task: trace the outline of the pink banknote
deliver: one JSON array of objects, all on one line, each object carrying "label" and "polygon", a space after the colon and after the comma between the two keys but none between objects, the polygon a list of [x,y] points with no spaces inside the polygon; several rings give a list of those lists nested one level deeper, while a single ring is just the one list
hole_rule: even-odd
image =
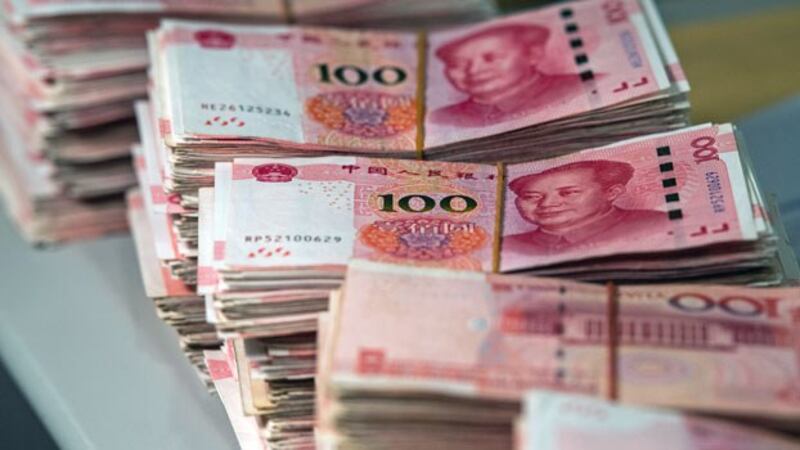
[{"label": "pink banknote", "polygon": [[280,0],[213,0],[186,0],[182,1],[162,0],[12,0],[3,2],[3,6],[7,15],[11,18],[20,22],[32,19],[63,15],[97,14],[110,13],[137,13],[141,14],[165,12],[176,13],[265,16],[281,17],[284,13],[284,2]]},{"label": "pink banknote", "polygon": [[639,450],[645,448],[649,450],[787,450],[800,448],[800,443],[771,433],[736,424],[684,415],[673,411],[659,410],[622,406],[585,396],[568,395],[545,391],[532,391],[525,396],[523,405],[524,413],[520,423],[516,450]]},{"label": "pink banknote", "polygon": [[323,13],[334,14],[339,10],[345,10],[368,6],[375,3],[380,3],[381,0],[377,1],[373,0],[337,0],[333,1],[329,0],[295,0],[291,2],[292,12],[299,16],[313,14],[321,14]]},{"label": "pink banknote", "polygon": [[459,29],[432,33],[429,37],[425,131],[427,148],[501,133],[652,95],[669,87],[670,82],[637,0],[571,2]]},{"label": "pink banknote", "polygon": [[224,249],[226,267],[238,269],[343,266],[351,256],[423,266],[449,267],[471,270],[491,270],[496,237],[497,168],[489,165],[375,159],[352,157],[288,159],[236,159],[233,165]]},{"label": "pink banknote", "polygon": [[714,243],[751,240],[758,236],[744,169],[731,125],[703,125],[671,133],[649,136],[557,158],[507,166],[503,223],[503,240],[500,269],[506,271],[601,256],[663,251],[709,245]]},{"label": "pink banknote", "polygon": [[[214,217],[214,189],[210,188],[204,188],[199,190],[198,201],[199,206],[198,215],[198,250],[197,273],[197,293],[203,295],[213,293],[218,280],[218,275],[214,266],[214,225],[213,221]],[[212,309],[207,304],[207,321],[210,323],[215,323],[216,319]]]},{"label": "pink banknote", "polygon": [[[415,153],[417,134],[417,35],[413,33],[351,31],[317,28],[214,26],[185,22],[165,21],[159,32],[158,58],[163,60],[162,78],[172,97],[162,115],[167,142],[173,145],[197,139],[237,139],[250,138],[306,144],[313,147],[385,150],[402,149]],[[197,77],[180,68],[191,67],[214,76]]]},{"label": "pink banknote", "polygon": [[176,297],[186,297],[195,295],[194,291],[171,273],[168,268],[163,265],[156,252],[156,245],[155,238],[144,202],[143,195],[137,191],[130,191],[127,197],[129,225],[134,236],[141,275],[143,279],[147,296],[153,298]]},{"label": "pink banknote", "polygon": [[[741,417],[765,416],[775,420],[795,420],[800,412],[800,336],[797,325],[800,309],[800,288],[756,289],[694,285],[673,285],[620,288],[618,293],[605,287],[557,280],[448,271],[433,271],[356,260],[348,267],[347,280],[333,326],[335,341],[330,363],[333,384],[369,389],[403,386],[408,389],[449,393],[457,395],[518,399],[526,389],[542,388],[615,398],[627,403],[646,404]],[[612,325],[617,330],[615,342],[608,339]]]},{"label": "pink banknote", "polygon": [[155,247],[156,256],[161,260],[173,260],[184,256],[179,246],[179,242],[174,228],[172,216],[162,209],[158,209],[161,203],[156,200],[163,197],[153,194],[157,189],[146,190],[147,186],[152,187],[149,183],[148,175],[150,171],[147,159],[144,154],[144,149],[139,145],[134,145],[131,150],[137,180],[141,193],[141,199],[144,205],[144,209],[152,236],[152,243]]},{"label": "pink banknote", "polygon": [[385,151],[392,155],[414,156],[416,151],[512,131],[584,113],[644,101],[668,94],[684,79],[658,16],[649,1],[627,0],[571,2],[456,29],[426,33],[359,31],[304,27],[250,27],[165,21],[158,33],[159,44],[152,58],[163,61],[157,81],[169,103],[161,115],[171,146],[202,140],[260,141],[312,150]]},{"label": "pink banknote", "polygon": [[[621,400],[636,403],[645,403],[699,412],[722,412],[727,415],[742,417],[768,417],[776,422],[794,423],[800,410],[800,287],[762,289],[735,287],[684,285],[652,285],[619,288],[619,359],[617,365],[618,395]],[[605,310],[595,308],[594,312],[576,313],[565,328],[591,330],[589,323],[606,320]],[[602,326],[582,336],[584,344],[607,335],[608,329]]]},{"label": "pink banknote", "polygon": [[258,421],[256,417],[246,415],[242,406],[241,392],[233,373],[235,373],[223,351],[204,350],[203,356],[214,384],[214,387],[222,402],[240,447],[243,450],[262,450],[266,448],[261,438]]},{"label": "pink banknote", "polygon": [[141,101],[135,103],[135,110],[138,127],[140,133],[142,158],[138,163],[144,170],[140,186],[148,197],[147,201],[153,210],[173,214],[184,213],[185,209],[180,205],[181,199],[180,194],[170,194],[166,188],[169,181],[167,171],[169,167],[167,160],[169,158],[168,151],[157,131],[158,125],[153,114],[152,103]]},{"label": "pink banknote", "polygon": [[[358,12],[358,8],[379,8],[389,2],[385,0],[177,0],[7,0],[2,4],[8,15],[18,20],[64,15],[121,13],[136,14],[160,13],[229,16],[245,16],[284,21],[302,20],[307,16],[315,16],[315,22],[325,22],[324,15]],[[420,16],[425,13],[425,8],[414,4],[416,10],[411,10],[411,17]],[[460,13],[484,9],[473,1],[471,7]],[[361,18],[361,22],[369,22],[373,17],[368,13]],[[386,8],[388,13],[392,12],[391,8]]]},{"label": "pink banknote", "polygon": [[725,243],[755,241],[764,226],[753,207],[758,201],[751,193],[731,125],[705,125],[661,135],[652,135],[562,157],[500,167],[485,165],[339,157],[312,159],[238,159],[227,179],[218,172],[217,189],[232,192],[229,202],[218,203],[229,210],[219,217],[229,267],[252,268],[343,266],[351,256],[383,261],[466,269],[510,271],[545,267],[553,264],[624,254],[651,254]]}]

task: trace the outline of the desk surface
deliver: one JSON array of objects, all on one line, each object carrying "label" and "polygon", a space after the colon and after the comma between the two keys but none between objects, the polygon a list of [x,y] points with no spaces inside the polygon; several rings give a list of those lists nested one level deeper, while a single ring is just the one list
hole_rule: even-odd
[{"label": "desk surface", "polygon": [[0,358],[61,448],[86,450],[201,449],[236,449],[236,441],[220,402],[207,392],[180,351],[175,333],[157,318],[154,307],[144,294],[132,241],[129,237],[116,237],[41,251],[33,249],[20,239],[5,213],[0,215],[0,283],[3,287],[0,305]]}]

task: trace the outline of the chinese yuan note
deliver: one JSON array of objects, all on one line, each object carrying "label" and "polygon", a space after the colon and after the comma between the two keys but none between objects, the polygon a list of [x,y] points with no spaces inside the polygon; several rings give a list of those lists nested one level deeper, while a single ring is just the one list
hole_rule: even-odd
[{"label": "chinese yuan note", "polygon": [[370,263],[357,260],[350,264],[332,336],[336,339],[331,357],[333,384],[341,386],[358,386],[362,389],[382,389],[399,384],[416,391],[441,390],[448,394],[501,399],[516,399],[526,390],[534,387],[560,389],[603,396],[607,385],[605,345],[572,345],[569,333],[559,334],[548,324],[558,319],[565,307],[569,310],[605,305],[605,289],[601,286],[522,277],[500,277],[487,279],[487,275],[469,272],[441,271]]},{"label": "chinese yuan note", "polygon": [[447,267],[483,271],[491,270],[496,232],[496,217],[498,173],[495,166],[468,164],[375,159],[354,157],[326,157],[310,159],[235,159],[232,172],[231,201],[225,246],[226,266],[243,268],[260,268],[342,266],[352,256],[375,260],[423,266]]},{"label": "chinese yuan note", "polygon": [[285,14],[283,2],[279,0],[217,0],[212,2],[207,0],[185,0],[181,1],[161,0],[15,0],[6,2],[8,11],[12,18],[27,19],[33,18],[38,19],[63,15],[133,13],[144,14],[161,13],[184,14],[212,14],[234,16],[253,16],[277,18]]},{"label": "chinese yuan note", "polygon": [[496,20],[484,24],[431,33],[427,53],[426,148],[498,134],[653,95],[671,86],[665,68],[638,1],[624,0],[609,2],[572,2]]},{"label": "chinese yuan note", "polygon": [[565,394],[548,391],[532,391],[525,396],[523,406],[524,413],[518,430],[519,434],[516,449],[521,450],[580,450],[590,448],[594,450],[640,450],[645,442],[647,450],[707,450],[711,449],[740,450],[792,450],[800,448],[800,444],[779,435],[733,423],[685,415],[674,411],[625,406],[589,397]]},{"label": "chinese yuan note", "polygon": [[166,82],[176,97],[170,100],[168,141],[172,144],[207,138],[234,139],[252,138],[269,142],[290,142],[314,147],[347,148],[351,150],[408,150],[413,157],[417,138],[417,35],[412,33],[349,31],[319,28],[259,27],[230,26],[167,21],[162,28],[160,46],[170,70]]},{"label": "chinese yuan note", "polygon": [[[753,417],[766,416],[789,423],[797,419],[800,408],[800,350],[800,287],[765,289],[693,285],[651,285],[638,287],[624,287],[620,289],[618,326],[620,330],[618,371],[621,401],[633,403],[644,403],[699,412],[714,412],[739,417]],[[603,316],[605,312],[598,310],[582,318],[576,317],[572,325],[576,329]]]},{"label": "chinese yuan note", "polygon": [[[168,94],[170,107],[165,116],[170,146],[189,145],[193,142],[233,139],[263,146],[267,143],[309,152],[324,150],[412,157],[426,150],[435,158],[459,159],[476,158],[467,148],[455,149],[450,144],[492,137],[495,143],[504,142],[503,133],[518,131],[520,139],[534,143],[548,137],[549,126],[557,122],[573,127],[583,121],[595,124],[616,114],[643,115],[665,126],[647,128],[648,132],[670,129],[684,122],[662,117],[668,110],[680,111],[689,107],[685,100],[688,85],[656,11],[649,0],[619,0],[613,1],[571,2],[452,29],[427,32],[393,32],[338,30],[331,28],[269,26],[265,27],[201,24],[167,20],[158,32],[165,79],[158,88]],[[321,11],[334,5],[312,2],[294,7]]]},{"label": "chinese yuan note", "polygon": [[333,381],[340,386],[382,390],[400,384],[416,390],[490,398],[520,399],[526,389],[544,388],[618,399],[622,403],[642,404],[731,417],[768,417],[775,423],[794,424],[800,412],[800,335],[797,324],[800,313],[800,287],[764,289],[702,285],[648,285],[610,289],[600,286],[550,279],[415,268],[358,261],[351,262],[332,333],[336,340],[331,357]]},{"label": "chinese yuan note", "polygon": [[503,239],[500,270],[507,271],[590,258],[648,252],[660,252],[711,245],[716,243],[755,240],[757,235],[745,174],[731,125],[714,126],[704,125],[667,134],[649,136],[557,158],[507,166],[503,224]]}]

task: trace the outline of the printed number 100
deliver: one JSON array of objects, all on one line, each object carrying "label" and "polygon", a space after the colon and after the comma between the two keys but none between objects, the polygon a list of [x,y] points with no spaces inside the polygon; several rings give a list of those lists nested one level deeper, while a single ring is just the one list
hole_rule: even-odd
[{"label": "printed number 100", "polygon": [[393,66],[382,66],[372,71],[371,73],[364,69],[354,65],[343,65],[331,68],[328,64],[319,64],[315,66],[317,68],[320,81],[324,83],[332,83],[337,82],[349,86],[359,86],[364,84],[371,79],[377,83],[386,86],[394,86],[399,84],[406,80],[407,76],[406,71],[401,68]]},{"label": "printed number 100", "polygon": [[[384,194],[377,197],[381,199],[381,206],[380,211],[385,212],[398,212],[396,207],[403,211],[411,213],[423,213],[431,211],[437,206],[436,200],[430,196],[417,194],[403,196],[398,199],[396,203],[394,194]],[[465,213],[474,210],[478,205],[477,201],[470,197],[462,195],[451,195],[442,198],[438,203],[439,208],[451,213]],[[463,203],[462,205],[454,204],[455,199],[460,199]]]}]

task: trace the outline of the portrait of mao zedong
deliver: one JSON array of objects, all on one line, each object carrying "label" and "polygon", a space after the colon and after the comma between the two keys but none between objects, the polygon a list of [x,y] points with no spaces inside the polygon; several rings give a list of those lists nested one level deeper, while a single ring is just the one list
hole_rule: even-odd
[{"label": "portrait of mao zedong", "polygon": [[624,162],[605,160],[593,160],[569,163],[512,179],[507,188],[514,194],[515,211],[508,211],[507,214],[516,214],[532,226],[532,230],[503,237],[503,251],[533,255],[555,255],[566,252],[603,246],[665,231],[671,226],[666,213],[658,210],[636,209],[627,209],[614,204],[626,191],[626,187],[634,174],[633,166]]},{"label": "portrait of mao zedong", "polygon": [[445,75],[450,84],[468,98],[432,111],[430,121],[437,124],[465,127],[477,127],[486,126],[524,117],[532,112],[583,93],[582,82],[578,74],[545,73],[539,67],[547,58],[546,45],[550,37],[550,31],[541,25],[513,23],[487,28],[446,43],[436,50],[435,55],[443,62]]}]

